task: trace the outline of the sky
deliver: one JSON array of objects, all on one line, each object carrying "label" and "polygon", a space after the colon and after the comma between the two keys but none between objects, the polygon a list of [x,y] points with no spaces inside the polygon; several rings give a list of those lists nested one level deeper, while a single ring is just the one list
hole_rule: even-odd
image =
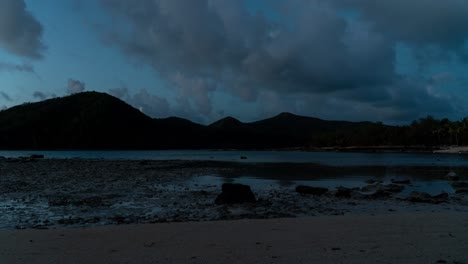
[{"label": "sky", "polygon": [[135,1],[118,0],[0,0],[0,110],[26,102],[33,102],[85,91],[100,91],[116,96],[148,115],[157,119],[176,115],[206,125],[228,115],[247,122],[273,116],[281,112],[288,112],[327,119],[358,121],[365,120],[401,124],[429,115],[439,118],[460,119],[468,115],[468,0],[399,0],[385,1],[363,0],[142,0]]}]

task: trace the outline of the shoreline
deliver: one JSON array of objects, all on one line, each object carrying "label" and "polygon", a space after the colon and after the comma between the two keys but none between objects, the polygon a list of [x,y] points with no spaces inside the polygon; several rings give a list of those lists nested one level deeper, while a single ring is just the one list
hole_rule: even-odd
[{"label": "shoreline", "polygon": [[[0,161],[0,211],[7,212],[0,215],[0,228],[18,229],[29,228],[45,229],[52,228],[144,223],[199,221],[319,216],[351,214],[393,214],[409,212],[468,212],[468,200],[465,187],[460,187],[460,193],[445,176],[452,170],[462,182],[468,180],[468,168],[431,167],[330,167],[311,164],[251,164],[217,162],[173,161],[54,160],[39,159],[35,160]],[[249,185],[258,200],[255,204],[219,205],[214,203],[221,190],[221,184],[235,182]],[[299,193],[295,188],[300,185],[327,188],[319,195]],[[414,191],[430,192],[427,196],[412,197]],[[442,199],[431,197],[440,194]]]},{"label": "shoreline", "polygon": [[327,216],[281,219],[195,222],[93,227],[70,229],[36,230],[0,230],[0,262],[16,264],[31,263],[138,263],[313,263],[394,263],[468,263],[466,248],[468,244],[468,213],[410,213],[390,215],[361,215]]}]

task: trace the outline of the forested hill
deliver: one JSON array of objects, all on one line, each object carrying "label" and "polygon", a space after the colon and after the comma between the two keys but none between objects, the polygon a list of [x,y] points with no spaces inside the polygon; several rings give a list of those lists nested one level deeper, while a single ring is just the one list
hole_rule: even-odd
[{"label": "forested hill", "polygon": [[270,118],[250,123],[244,123],[232,117],[227,117],[207,126],[194,123],[188,120],[175,117],[160,119],[153,119],[122,101],[105,93],[85,92],[61,98],[56,98],[34,103],[28,103],[0,111],[0,149],[214,149],[248,149],[299,148],[364,146],[427,146],[468,144],[468,119],[452,122],[447,119],[439,120],[429,117],[416,121],[406,126],[390,126],[380,123],[364,122],[331,121],[285,113]]}]

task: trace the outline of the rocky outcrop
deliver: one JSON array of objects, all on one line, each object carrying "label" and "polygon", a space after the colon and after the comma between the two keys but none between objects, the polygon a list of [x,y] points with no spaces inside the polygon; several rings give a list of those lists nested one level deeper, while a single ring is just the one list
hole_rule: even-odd
[{"label": "rocky outcrop", "polygon": [[251,190],[250,186],[241,184],[225,183],[222,186],[222,193],[217,196],[215,203],[219,205],[222,204],[230,204],[251,203],[257,202],[255,196]]},{"label": "rocky outcrop", "polygon": [[449,180],[453,181],[457,181],[459,180],[459,176],[454,172],[453,171],[449,172],[446,176],[446,179]]},{"label": "rocky outcrop", "polygon": [[328,190],[327,188],[318,187],[314,187],[302,185],[300,185],[296,187],[296,192],[297,192],[304,195],[322,195],[329,191]]},{"label": "rocky outcrop", "polygon": [[406,199],[411,202],[426,203],[438,204],[440,203],[447,202],[448,198],[448,193],[443,193],[436,195],[433,196],[425,192],[420,192],[414,191],[409,195],[410,196]]},{"label": "rocky outcrop", "polygon": [[352,189],[340,186],[338,187],[337,188],[335,194],[336,197],[346,198],[350,198],[353,190]]},{"label": "rocky outcrop", "polygon": [[452,185],[453,188],[455,189],[456,193],[461,193],[468,194],[468,182],[453,182]]},{"label": "rocky outcrop", "polygon": [[393,179],[390,181],[394,184],[398,184],[407,185],[411,184],[411,181],[409,179],[401,180],[397,180]]}]

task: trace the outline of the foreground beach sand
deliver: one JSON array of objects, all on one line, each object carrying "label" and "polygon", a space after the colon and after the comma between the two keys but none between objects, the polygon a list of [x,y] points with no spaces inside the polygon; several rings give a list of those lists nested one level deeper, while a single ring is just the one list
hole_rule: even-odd
[{"label": "foreground beach sand", "polygon": [[175,223],[167,223],[44,230],[0,230],[0,263],[170,263],[468,263],[468,213],[411,213],[409,214],[328,216],[281,219]]}]

